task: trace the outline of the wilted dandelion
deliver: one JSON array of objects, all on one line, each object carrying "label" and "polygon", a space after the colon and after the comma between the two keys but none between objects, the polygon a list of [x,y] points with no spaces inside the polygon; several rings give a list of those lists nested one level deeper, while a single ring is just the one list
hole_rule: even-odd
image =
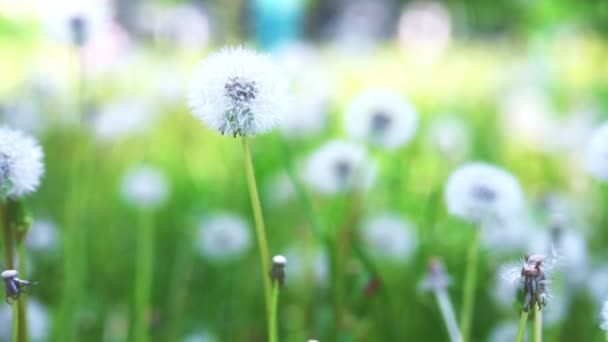
[{"label": "wilted dandelion", "polygon": [[52,249],[56,247],[58,238],[58,231],[56,225],[52,222],[48,220],[35,220],[32,224],[28,231],[28,234],[25,240],[25,243],[29,250],[38,251],[44,251]]},{"label": "wilted dandelion", "polygon": [[278,124],[287,110],[289,100],[286,79],[278,67],[273,64],[269,57],[244,48],[226,48],[207,57],[195,69],[189,95],[189,103],[195,116],[210,128],[218,131],[222,134],[249,136],[267,132]]},{"label": "wilted dandelion", "polygon": [[329,195],[352,190],[359,191],[368,189],[373,184],[376,175],[376,171],[375,167],[369,159],[367,153],[363,147],[359,145],[338,140],[334,140],[327,143],[314,152],[309,158],[305,168],[303,177],[306,183],[318,192]]},{"label": "wilted dandelion", "polygon": [[121,191],[124,199],[131,205],[144,209],[153,209],[158,207],[164,203],[167,199],[169,191],[169,185],[166,177],[160,169],[150,166],[138,166],[128,169],[123,178]]},{"label": "wilted dandelion", "polygon": [[592,134],[587,146],[585,156],[586,165],[587,169],[592,176],[603,181],[608,181],[608,160],[606,156],[608,153],[608,123],[602,123]]},{"label": "wilted dandelion", "polygon": [[508,218],[515,214],[519,211],[523,201],[523,196],[519,183],[516,178],[501,168],[486,163],[476,162],[466,164],[453,172],[449,178],[445,190],[445,197],[449,213],[471,222],[479,222],[489,219],[495,219]]},{"label": "wilted dandelion", "polygon": [[37,189],[40,183],[40,179],[44,172],[43,160],[43,152],[36,140],[17,131],[6,127],[0,127],[0,197],[15,199],[24,196],[33,192]]},{"label": "wilted dandelion", "polygon": [[240,217],[234,214],[228,213],[218,213],[204,219],[200,225],[195,242],[198,251],[204,256],[210,259],[219,261],[232,259],[244,253],[250,247],[251,241],[248,224]]},{"label": "wilted dandelion", "polygon": [[[41,342],[49,340],[50,324],[50,319],[47,309],[37,301],[28,297],[27,308],[28,334],[30,341]],[[9,341],[12,336],[12,320],[13,312],[11,306],[4,305],[0,311],[0,340]]]},{"label": "wilted dandelion", "polygon": [[411,104],[407,102],[405,98],[390,90],[386,89],[372,89],[359,94],[351,103],[348,107],[345,116],[345,128],[348,134],[356,140],[365,141],[382,148],[389,150],[393,150],[398,148],[409,142],[413,137],[417,127],[417,115]]},{"label": "wilted dandelion", "polygon": [[417,240],[412,224],[395,214],[389,213],[384,213],[368,218],[363,222],[361,231],[362,239],[375,255],[401,262],[407,261],[413,254],[417,246]]},{"label": "wilted dandelion", "polygon": [[534,254],[525,257],[520,264],[511,264],[502,268],[501,272],[503,279],[516,286],[522,287],[524,292],[523,305],[523,311],[527,312],[531,307],[538,306],[539,310],[544,306],[547,300],[551,298],[549,289],[550,281],[550,272],[554,269],[553,260],[545,255],[538,254]]}]

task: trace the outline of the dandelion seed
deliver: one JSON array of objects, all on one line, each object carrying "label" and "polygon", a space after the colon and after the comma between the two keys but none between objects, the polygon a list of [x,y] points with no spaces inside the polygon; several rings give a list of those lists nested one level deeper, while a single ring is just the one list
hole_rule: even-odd
[{"label": "dandelion seed", "polygon": [[56,226],[53,222],[46,220],[35,220],[32,224],[28,231],[25,242],[28,250],[35,251],[43,251],[52,249],[57,246],[58,235],[58,231]]},{"label": "dandelion seed", "polygon": [[201,222],[195,242],[198,250],[204,257],[208,257],[209,259],[218,261],[231,260],[245,253],[250,246],[251,242],[250,230],[247,223],[241,217],[228,213],[217,213],[205,219]]},{"label": "dandelion seed", "polygon": [[397,215],[390,213],[383,213],[367,219],[363,222],[361,231],[362,239],[373,252],[380,257],[386,258],[401,262],[406,262],[413,254],[417,246],[417,240],[411,224]]},{"label": "dandelion seed", "polygon": [[358,95],[347,108],[345,116],[345,128],[349,136],[356,140],[366,141],[379,147],[389,150],[393,150],[398,148],[409,142],[413,138],[417,125],[417,115],[413,107],[400,95],[390,90],[382,89],[370,89]]},{"label": "dandelion seed", "polygon": [[608,123],[602,123],[592,134],[587,146],[585,155],[586,167],[589,173],[594,177],[602,181],[608,181]]},{"label": "dandelion seed", "polygon": [[[511,342],[515,341],[517,336],[518,330],[518,323],[501,323],[493,329],[489,336],[488,341],[493,342]],[[524,341],[528,341],[527,334],[527,330],[524,336]]]},{"label": "dandelion seed", "polygon": [[337,140],[326,143],[310,156],[304,171],[303,179],[309,186],[321,193],[328,195],[354,190],[359,191],[369,189],[375,180],[376,172],[375,166],[368,158],[367,152],[359,145]]},{"label": "dandelion seed", "polygon": [[0,127],[0,197],[18,198],[36,191],[40,183],[40,179],[44,172],[43,157],[43,152],[41,148],[34,139],[19,132],[6,127]]},{"label": "dandelion seed", "polygon": [[600,328],[606,332],[607,334],[608,332],[608,301],[605,301],[602,307],[600,314]]},{"label": "dandelion seed", "polygon": [[449,178],[445,190],[445,197],[449,213],[453,215],[472,222],[482,222],[486,220],[508,218],[515,214],[519,211],[523,201],[523,196],[519,183],[516,178],[504,170],[495,166],[478,162],[464,165],[452,173]]},{"label": "dandelion seed", "polygon": [[218,131],[222,134],[249,136],[267,132],[276,126],[281,120],[288,107],[289,99],[286,79],[278,67],[273,64],[269,57],[244,48],[226,48],[209,56],[203,60],[195,70],[189,96],[189,103],[195,116],[210,128]]},{"label": "dandelion seed", "polygon": [[153,209],[157,208],[166,202],[169,192],[169,185],[166,177],[160,169],[150,166],[138,166],[128,169],[124,176],[122,183],[122,195],[125,200],[132,205],[144,209]]},{"label": "dandelion seed", "polygon": [[[34,299],[28,297],[27,306],[27,321],[28,335],[31,341],[38,342],[48,341],[50,329],[50,318],[47,310],[41,303]],[[0,311],[0,340],[7,341],[11,339],[12,335],[12,315],[13,311],[11,306],[5,305]]]}]

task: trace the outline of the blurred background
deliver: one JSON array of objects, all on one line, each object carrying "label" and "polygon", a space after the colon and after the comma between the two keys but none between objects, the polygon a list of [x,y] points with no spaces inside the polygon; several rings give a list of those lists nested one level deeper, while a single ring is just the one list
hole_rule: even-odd
[{"label": "blurred background", "polygon": [[[245,45],[270,53],[283,68],[294,93],[294,111],[276,132],[253,139],[254,160],[266,218],[271,253],[288,255],[286,287],[281,299],[280,322],[282,341],[358,341],[449,340],[433,297],[420,289],[431,256],[441,256],[452,279],[449,291],[458,314],[466,250],[473,234],[468,225],[447,215],[442,190],[449,173],[465,161],[481,160],[503,166],[520,180],[526,196],[526,214],[494,230],[509,233],[514,225],[520,233],[484,236],[483,240],[472,341],[509,341],[521,307],[512,289],[503,285],[497,273],[503,263],[520,259],[534,245],[548,250],[556,224],[573,236],[562,247],[570,265],[557,280],[555,298],[546,306],[546,341],[603,341],[597,318],[601,301],[608,297],[608,216],[603,205],[608,198],[608,188],[587,175],[582,158],[589,134],[608,114],[608,1],[592,0],[399,1],[395,0],[236,0],[211,1],[93,0],[88,1],[0,0],[0,121],[37,137],[44,147],[46,171],[40,191],[26,199],[35,221],[28,237],[27,278],[40,282],[29,294],[29,334],[34,341],[130,341],[137,227],[145,222],[154,228],[155,250],[151,309],[147,314],[153,341],[264,341],[266,332],[262,286],[240,141],[210,131],[193,119],[185,99],[192,69],[203,56],[226,45]],[[411,103],[419,118],[413,141],[396,151],[369,150],[378,167],[377,179],[354,210],[344,196],[329,196],[307,189],[315,216],[323,225],[363,227],[366,218],[388,212],[403,218],[417,241],[406,253],[390,245],[391,235],[360,234],[383,283],[352,255],[340,271],[345,313],[342,321],[336,322],[333,299],[336,270],[330,267],[326,249],[314,238],[309,217],[285,171],[292,165],[296,170],[314,150],[333,138],[347,138],[342,119],[345,109],[360,92],[376,88],[392,88]],[[0,341],[10,340],[10,306],[0,309]],[[397,249],[395,256],[376,253],[388,247]]]}]

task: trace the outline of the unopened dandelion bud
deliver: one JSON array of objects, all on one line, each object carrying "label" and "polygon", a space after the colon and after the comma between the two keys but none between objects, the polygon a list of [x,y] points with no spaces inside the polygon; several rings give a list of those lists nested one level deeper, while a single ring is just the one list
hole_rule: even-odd
[{"label": "unopened dandelion bud", "polygon": [[270,274],[270,276],[273,282],[278,281],[281,288],[284,284],[285,274],[285,266],[287,262],[287,260],[284,256],[280,255],[278,255],[273,257],[273,265]]}]

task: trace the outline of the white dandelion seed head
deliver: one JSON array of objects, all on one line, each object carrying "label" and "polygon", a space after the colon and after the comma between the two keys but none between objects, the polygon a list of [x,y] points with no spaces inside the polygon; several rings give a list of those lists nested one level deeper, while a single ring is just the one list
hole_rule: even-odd
[{"label": "white dandelion seed head", "polygon": [[608,333],[608,300],[604,302],[602,308],[600,312],[600,328],[606,332]]},{"label": "white dandelion seed head", "polygon": [[586,148],[585,157],[586,168],[592,176],[602,181],[608,181],[608,121],[599,126],[592,134]]},{"label": "white dandelion seed head", "polygon": [[37,251],[43,251],[52,249],[57,246],[58,238],[58,230],[56,224],[51,221],[47,220],[35,220],[32,224],[28,231],[25,241],[28,250]]},{"label": "white dandelion seed head", "polygon": [[[38,342],[47,341],[49,337],[50,327],[50,321],[48,312],[46,308],[36,300],[29,297],[27,303],[27,309],[28,335],[31,341]],[[12,333],[12,306],[4,305],[0,311],[0,340],[10,340]]]},{"label": "white dandelion seed head", "polygon": [[97,113],[92,122],[92,128],[97,139],[103,143],[111,143],[129,137],[133,135],[145,133],[154,124],[157,114],[144,100],[122,99],[105,105],[98,114]]},{"label": "white dandelion seed head", "polygon": [[109,0],[91,0],[87,1],[75,0],[60,0],[51,2],[41,1],[39,9],[49,35],[56,40],[63,43],[73,44],[78,42],[74,41],[74,30],[81,30],[80,34],[82,41],[77,45],[85,44],[100,35],[106,32],[111,28],[113,11]]},{"label": "white dandelion seed head", "polygon": [[195,69],[189,94],[189,103],[195,116],[207,126],[223,134],[238,135],[253,135],[267,132],[276,126],[287,111],[289,106],[289,97],[286,77],[268,56],[260,54],[248,49],[239,48],[226,48],[205,58]]},{"label": "white dandelion seed head", "polygon": [[509,218],[520,210],[523,200],[523,195],[518,180],[512,175],[501,168],[485,163],[475,162],[466,164],[453,172],[448,179],[445,189],[445,198],[448,210],[450,214],[471,222],[479,222],[489,219],[496,219]]},{"label": "white dandelion seed head", "polygon": [[329,259],[325,253],[321,250],[304,250],[303,248],[293,247],[286,252],[287,257],[290,262],[289,269],[289,277],[293,280],[291,284],[307,284],[311,282],[321,287],[327,286],[329,278]]},{"label": "white dandelion seed head", "polygon": [[369,189],[374,183],[376,176],[376,167],[369,158],[365,149],[360,145],[338,140],[334,140],[325,144],[311,154],[304,169],[303,179],[313,189],[323,194],[330,195],[352,190],[360,191]]},{"label": "white dandelion seed head", "polygon": [[435,57],[444,51],[450,45],[452,38],[452,22],[450,14],[443,4],[439,2],[415,2],[408,5],[404,8],[398,23],[398,34],[401,45],[413,53],[421,54],[421,58]]},{"label": "white dandelion seed head", "polygon": [[154,209],[159,207],[165,203],[169,194],[169,184],[164,172],[154,166],[137,166],[128,169],[123,177],[121,191],[125,201],[134,206],[144,209]]},{"label": "white dandelion seed head", "polygon": [[357,95],[346,110],[344,121],[346,131],[350,137],[356,140],[368,142],[379,147],[389,150],[393,150],[398,148],[409,142],[413,137],[417,127],[417,114],[411,104],[403,97],[393,91],[386,89],[370,89]]},{"label": "white dandelion seed head", "polygon": [[452,161],[457,161],[462,160],[469,154],[471,146],[470,132],[464,121],[456,118],[445,117],[441,117],[434,120],[429,127],[427,140],[430,146],[442,155]]},{"label": "white dandelion seed head", "polygon": [[251,242],[251,238],[249,226],[245,220],[239,216],[229,213],[218,213],[206,218],[201,222],[195,242],[198,250],[203,256],[216,261],[230,260],[242,255],[249,249]]},{"label": "white dandelion seed head", "polygon": [[[508,322],[504,323],[501,323],[493,329],[489,336],[488,341],[491,342],[510,342],[515,341],[517,336],[518,330],[518,324],[513,322]],[[524,336],[524,341],[528,341],[527,329]]]},{"label": "white dandelion seed head", "polygon": [[417,246],[417,240],[412,224],[395,214],[389,213],[382,213],[364,220],[361,230],[362,239],[372,252],[378,256],[402,262],[409,260],[413,254]]},{"label": "white dandelion seed head", "polygon": [[37,190],[42,176],[44,172],[43,157],[43,151],[36,140],[17,131],[6,127],[0,127],[0,197],[18,198],[29,194]]},{"label": "white dandelion seed head", "polygon": [[608,297],[608,266],[604,266],[595,269],[591,273],[587,285],[589,292],[594,299],[599,302],[603,300]]}]

